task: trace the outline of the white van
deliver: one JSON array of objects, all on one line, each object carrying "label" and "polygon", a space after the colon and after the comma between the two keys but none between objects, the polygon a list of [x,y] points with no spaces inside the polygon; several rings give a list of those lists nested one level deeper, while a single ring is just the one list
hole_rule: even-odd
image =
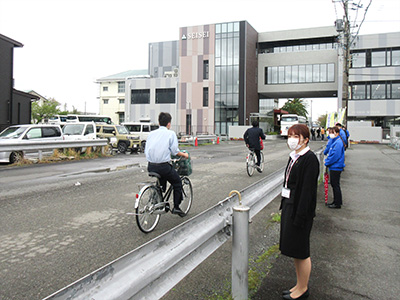
[{"label": "white van", "polygon": [[132,134],[139,137],[141,141],[141,148],[143,152],[144,150],[146,141],[148,136],[150,132],[159,128],[159,125],[154,123],[146,122],[126,122],[121,124],[125,126],[129,131],[131,135]]},{"label": "white van", "polygon": [[[48,141],[63,140],[63,136],[62,131],[60,125],[38,124],[28,124],[24,125],[14,125],[7,128],[0,133],[0,143],[23,143],[28,140],[37,141]],[[13,163],[24,157],[24,151],[13,151],[11,152],[0,152],[0,162],[4,162]]]},{"label": "white van", "polygon": [[62,130],[65,138],[65,140],[87,140],[96,139],[96,126],[94,122],[78,122],[74,123],[66,123]]},{"label": "white van", "polygon": [[49,118],[47,123],[49,124],[56,125],[60,125],[62,128],[67,122],[67,116],[65,115],[55,115]]}]

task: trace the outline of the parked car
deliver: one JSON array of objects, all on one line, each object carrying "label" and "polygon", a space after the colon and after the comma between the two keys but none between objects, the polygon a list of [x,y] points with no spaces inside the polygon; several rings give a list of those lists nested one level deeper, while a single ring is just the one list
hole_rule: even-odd
[{"label": "parked car", "polygon": [[[63,140],[63,134],[60,125],[38,124],[28,124],[24,125],[14,125],[7,128],[0,133],[0,143],[12,143],[19,142],[23,143],[26,141],[34,140],[35,141],[48,141]],[[25,152],[21,151],[14,151],[10,152],[0,152],[0,162],[4,162],[13,163],[23,158]]]},{"label": "parked car", "polygon": [[129,132],[134,135],[138,135],[141,141],[141,148],[143,152],[144,150],[147,138],[150,132],[159,128],[159,125],[154,123],[146,122],[125,122],[121,124],[128,128]]},{"label": "parked car", "polygon": [[96,133],[96,124],[93,122],[80,122],[78,123],[67,123],[62,129],[64,136],[65,140],[86,140],[95,139],[97,138]]},{"label": "parked car", "polygon": [[[121,153],[125,153],[128,149],[132,152],[138,152],[140,148],[140,141],[139,136],[131,135],[126,127],[122,125],[101,125],[97,124],[96,127],[97,133],[97,137],[104,138],[108,139],[110,143],[113,147],[118,149]],[[112,142],[112,138],[117,138],[117,142]]]},{"label": "parked car", "polygon": [[[94,122],[79,122],[75,123],[66,123],[62,129],[64,136],[65,140],[92,140],[97,138],[96,133],[96,126]],[[78,152],[84,152],[86,151],[86,147],[82,147],[84,148],[80,148],[74,149]]]},{"label": "parked car", "polygon": [[65,115],[54,115],[48,119],[47,123],[53,125],[60,125],[61,127],[61,128],[66,124],[67,120],[67,116]]}]

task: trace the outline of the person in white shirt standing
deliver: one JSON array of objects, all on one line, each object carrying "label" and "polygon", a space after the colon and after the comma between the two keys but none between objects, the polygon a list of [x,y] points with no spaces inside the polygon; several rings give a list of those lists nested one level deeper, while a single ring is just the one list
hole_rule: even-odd
[{"label": "person in white shirt standing", "polygon": [[159,174],[161,177],[161,185],[165,191],[167,180],[173,187],[174,207],[171,212],[184,218],[185,214],[179,207],[182,200],[182,183],[179,175],[170,163],[171,155],[187,158],[190,157],[188,153],[181,152],[178,147],[178,140],[175,132],[170,130],[172,117],[169,113],[161,112],[158,117],[160,128],[154,131],[150,132],[146,142],[145,151],[146,158],[148,162],[148,172],[153,172]]}]

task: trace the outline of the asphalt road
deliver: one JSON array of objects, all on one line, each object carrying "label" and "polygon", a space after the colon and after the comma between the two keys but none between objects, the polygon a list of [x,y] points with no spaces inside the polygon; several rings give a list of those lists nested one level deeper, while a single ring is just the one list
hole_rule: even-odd
[{"label": "asphalt road", "polygon": [[[135,195],[139,190],[140,183],[148,180],[144,155],[120,155],[110,158],[12,168],[3,165],[0,170],[0,299],[41,299],[139,246],[180,223],[182,218],[169,214],[163,216],[155,231],[146,235],[137,228],[134,217],[126,213],[133,212]],[[241,190],[285,165],[289,153],[284,140],[265,142],[266,149],[264,151],[266,164],[263,174],[255,173],[251,178],[247,176],[245,168],[245,158],[247,150],[243,142],[237,141],[222,142],[218,145],[202,146],[188,149],[192,156],[193,171],[191,178],[194,189],[194,202],[188,217],[194,216],[228,196],[232,189]],[[219,267],[218,261],[229,259],[229,250],[223,248],[211,258],[212,271],[207,267],[207,274],[202,274],[202,268],[185,282],[184,287],[179,287],[164,298],[169,299],[204,299],[204,295],[212,293],[220,289],[229,275],[229,263]],[[265,232],[265,216],[278,209],[272,205],[254,223],[253,232]],[[268,243],[264,243],[252,250],[256,253],[263,251]],[[316,149],[322,146],[324,142],[312,142],[311,147]],[[205,279],[199,284],[199,278]]]}]

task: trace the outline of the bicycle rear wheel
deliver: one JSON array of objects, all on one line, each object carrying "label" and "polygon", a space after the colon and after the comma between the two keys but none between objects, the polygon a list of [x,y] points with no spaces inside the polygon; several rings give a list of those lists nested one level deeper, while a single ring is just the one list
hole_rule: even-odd
[{"label": "bicycle rear wheel", "polygon": [[160,214],[153,214],[155,205],[161,202],[159,191],[153,186],[148,186],[140,195],[138,201],[138,205],[136,209],[136,218],[137,224],[140,230],[145,233],[148,233],[154,230],[158,223],[160,218]]},{"label": "bicycle rear wheel", "polygon": [[262,172],[264,169],[264,157],[263,152],[260,152],[261,161],[260,164],[260,168]]},{"label": "bicycle rear wheel", "polygon": [[246,164],[247,174],[251,177],[253,175],[255,166],[255,157],[254,153],[249,153],[247,159]]},{"label": "bicycle rear wheel", "polygon": [[187,177],[183,177],[182,180],[182,186],[183,198],[180,205],[179,206],[182,211],[186,214],[188,213],[191,207],[193,198],[193,191],[191,182],[189,178]]}]

